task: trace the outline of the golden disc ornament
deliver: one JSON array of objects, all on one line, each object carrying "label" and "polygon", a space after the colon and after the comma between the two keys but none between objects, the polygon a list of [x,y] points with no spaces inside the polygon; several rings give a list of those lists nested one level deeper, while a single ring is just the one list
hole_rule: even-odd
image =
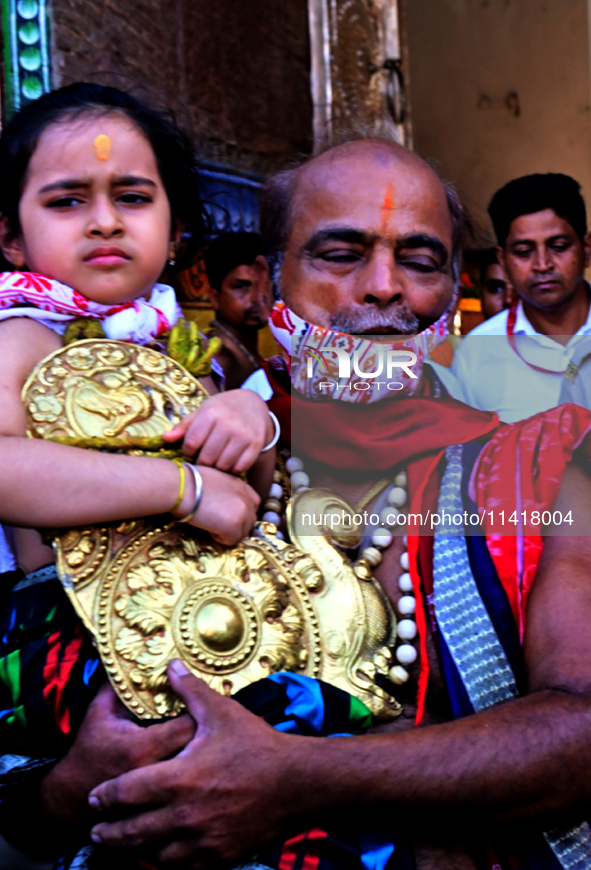
[{"label": "golden disc ornament", "polygon": [[[119,697],[138,718],[151,719],[178,714],[183,707],[168,685],[166,667],[177,656],[195,674],[226,695],[277,671],[291,671],[326,680],[358,697],[380,718],[392,719],[401,711],[391,692],[385,690],[397,623],[385,596],[370,576],[357,577],[350,562],[326,537],[301,535],[293,525],[293,545],[281,540],[273,523],[258,523],[252,535],[230,549],[222,547],[195,528],[173,522],[170,515],[60,531],[53,538],[58,574],[73,606],[95,642],[107,674]],[[93,449],[156,455],[175,454],[161,436],[183,417],[197,409],[208,393],[182,366],[158,351],[107,339],[90,339],[69,345],[41,361],[26,382],[22,394],[29,435]],[[338,499],[316,490],[322,505],[342,506]],[[289,518],[295,517],[303,496],[297,495],[289,509]]]},{"label": "golden disc ornament", "polygon": [[38,364],[25,383],[22,396],[27,416],[27,434],[32,437],[107,449],[123,450],[145,445],[165,446],[160,437],[185,416],[198,408],[208,394],[198,381],[179,364],[160,352],[124,342],[101,339],[91,339],[74,343],[53,353]]}]

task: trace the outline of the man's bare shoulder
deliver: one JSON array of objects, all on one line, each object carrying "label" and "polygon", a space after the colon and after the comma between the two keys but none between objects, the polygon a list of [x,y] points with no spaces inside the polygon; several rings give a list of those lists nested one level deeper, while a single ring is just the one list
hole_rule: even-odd
[{"label": "man's bare shoulder", "polygon": [[572,461],[565,470],[558,497],[554,506],[556,515],[568,516],[573,521],[551,529],[544,541],[543,552],[528,602],[525,641],[525,653],[530,691],[557,689],[568,692],[591,693],[591,634],[588,628],[591,623],[591,476],[587,465]]}]

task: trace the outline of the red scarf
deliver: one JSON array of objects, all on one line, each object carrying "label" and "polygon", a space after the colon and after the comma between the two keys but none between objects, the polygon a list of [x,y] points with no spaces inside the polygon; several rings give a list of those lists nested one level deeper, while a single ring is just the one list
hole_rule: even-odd
[{"label": "red scarf", "polygon": [[280,382],[280,374],[266,361],[264,367],[273,390],[273,396],[268,404],[280,421],[285,446],[290,446],[292,438],[297,444],[305,444],[305,453],[313,460],[325,463],[337,470],[357,467],[362,460],[364,469],[371,471],[384,471],[394,466],[441,450],[452,444],[464,443],[492,434],[500,425],[496,414],[477,410],[450,398],[435,399],[414,397],[394,398],[363,405],[331,400],[322,401],[306,399]]}]

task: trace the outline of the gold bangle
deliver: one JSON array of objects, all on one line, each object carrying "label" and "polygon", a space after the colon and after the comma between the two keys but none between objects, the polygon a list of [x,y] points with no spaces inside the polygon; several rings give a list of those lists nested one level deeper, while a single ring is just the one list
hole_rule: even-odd
[{"label": "gold bangle", "polygon": [[171,514],[179,507],[183,499],[185,491],[186,479],[186,475],[184,463],[174,463],[178,465],[180,478],[179,485],[179,491],[178,496],[173,506],[170,510]]}]

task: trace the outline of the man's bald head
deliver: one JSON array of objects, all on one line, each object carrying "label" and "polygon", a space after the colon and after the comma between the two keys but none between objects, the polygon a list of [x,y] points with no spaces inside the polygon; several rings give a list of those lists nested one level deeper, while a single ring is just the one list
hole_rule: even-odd
[{"label": "man's bald head", "polygon": [[412,179],[423,196],[427,190],[435,203],[446,209],[451,223],[452,237],[451,261],[454,284],[459,280],[462,235],[464,227],[464,210],[459,198],[451,186],[442,181],[428,164],[408,149],[394,142],[378,139],[359,139],[333,146],[302,164],[279,173],[268,181],[263,195],[261,213],[261,226],[267,254],[275,277],[278,273],[289,238],[294,219],[298,209],[313,192],[322,190],[333,183],[339,186],[350,172],[364,178],[368,166],[391,167],[393,178]]}]

